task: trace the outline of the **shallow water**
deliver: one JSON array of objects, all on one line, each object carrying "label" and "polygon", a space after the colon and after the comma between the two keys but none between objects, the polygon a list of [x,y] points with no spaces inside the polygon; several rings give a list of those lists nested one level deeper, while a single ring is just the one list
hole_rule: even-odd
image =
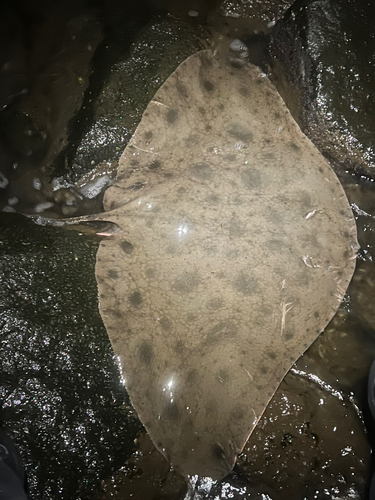
[{"label": "shallow water", "polygon": [[[97,292],[94,274],[95,254],[99,239],[95,236],[59,228],[40,227],[16,214],[2,214],[0,221],[0,231],[1,369],[1,420],[13,436],[23,455],[29,480],[31,498],[91,499],[101,482],[123,466],[122,472],[108,481],[104,489],[96,498],[129,498],[128,479],[134,479],[134,461],[124,465],[135,450],[134,439],[142,427],[130,405],[97,307]],[[268,498],[274,500],[288,498],[363,498],[368,472],[370,447],[363,420],[366,416],[365,389],[367,372],[375,355],[373,299],[375,290],[374,243],[375,219],[369,214],[375,214],[372,182],[343,174],[342,181],[356,214],[361,248],[357,261],[357,269],[348,293],[337,315],[319,338],[296,364],[280,386],[240,458],[234,473],[218,484],[207,481],[198,483],[190,498]],[[102,118],[107,113],[115,117],[114,95],[121,100],[128,123],[113,143],[115,148],[102,157],[99,138],[95,135],[101,120],[93,120],[79,144],[55,164],[55,174],[71,183],[89,168],[92,162],[115,160],[122,150],[150,97],[162,77],[158,68],[162,65],[164,78],[174,69],[165,62],[166,55],[184,34],[193,41],[187,50],[196,51],[205,41],[199,26],[200,37],[194,38],[194,28],[160,18],[139,34],[133,51],[116,66],[126,73],[121,79],[115,68],[94,108]],[[142,494],[133,498],[152,498],[161,481],[170,486],[164,498],[184,498],[181,483],[164,464],[158,477],[150,477],[142,461],[149,451],[134,454],[140,465],[139,477],[141,484],[148,480],[148,497]],[[175,66],[189,54],[177,48],[169,63]],[[154,61],[143,73],[135,96],[134,81],[147,60]],[[65,172],[65,158],[73,158],[74,174]],[[117,85],[130,90],[129,94],[120,99]],[[121,484],[125,484],[124,496],[120,495]],[[91,156],[81,161],[88,150]]]}]

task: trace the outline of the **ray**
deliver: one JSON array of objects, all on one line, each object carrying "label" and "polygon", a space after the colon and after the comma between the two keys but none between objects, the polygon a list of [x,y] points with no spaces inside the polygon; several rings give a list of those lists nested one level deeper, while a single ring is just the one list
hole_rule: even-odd
[{"label": "ray", "polygon": [[156,446],[183,476],[200,475],[220,479],[229,473],[248,438],[287,371],[323,330],[338,309],[353,273],[358,245],[354,217],[341,185],[325,159],[301,131],[273,86],[259,69],[247,63],[234,66],[223,56],[203,50],[184,61],[159,89],[149,104],[136,131],[121,158],[116,183],[107,190],[104,200],[105,212],[96,218],[114,223],[120,228],[100,243],[96,265],[100,312],[121,368],[132,403]]}]

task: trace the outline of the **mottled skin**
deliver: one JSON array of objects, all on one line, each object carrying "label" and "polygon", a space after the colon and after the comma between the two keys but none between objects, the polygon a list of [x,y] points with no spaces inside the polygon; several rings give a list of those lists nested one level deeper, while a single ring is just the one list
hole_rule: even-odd
[{"label": "mottled skin", "polygon": [[134,406],[155,444],[182,474],[209,476],[219,480],[228,473],[280,382],[290,367],[326,326],[339,306],[353,273],[357,246],[355,221],[343,190],[335,174],[311,142],[303,135],[274,88],[257,68],[249,64],[234,68],[223,58],[205,51],[196,54],[181,64],[155,95],[146,110],[134,136],[121,157],[117,181],[105,194],[105,213],[96,218],[117,223],[121,230],[102,242],[98,251],[96,271],[101,314],[115,352],[119,358],[127,388]]}]

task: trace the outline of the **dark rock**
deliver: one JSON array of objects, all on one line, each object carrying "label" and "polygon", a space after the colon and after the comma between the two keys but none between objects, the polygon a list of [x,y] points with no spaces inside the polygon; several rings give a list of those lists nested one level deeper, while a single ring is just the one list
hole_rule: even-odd
[{"label": "dark rock", "polygon": [[102,482],[101,488],[93,500],[107,500],[115,498],[120,500],[134,498],[156,500],[179,500],[185,497],[187,486],[183,478],[176,473],[161,453],[157,451],[148,435],[142,433],[135,441],[137,449],[121,469],[115,473],[115,475]]},{"label": "dark rock", "polygon": [[276,25],[272,33],[269,48],[269,61],[271,68],[271,77],[304,132],[334,165],[340,163],[345,169],[364,175],[373,177],[375,172],[375,102],[373,98],[373,91],[375,83],[375,34],[373,29],[374,5],[364,0],[343,2],[339,0],[297,0]]}]

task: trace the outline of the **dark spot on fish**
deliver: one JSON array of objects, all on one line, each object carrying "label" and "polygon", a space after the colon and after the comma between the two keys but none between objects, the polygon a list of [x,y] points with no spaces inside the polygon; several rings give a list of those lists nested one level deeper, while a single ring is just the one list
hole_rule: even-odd
[{"label": "dark spot on fish", "polygon": [[178,115],[175,109],[169,109],[166,114],[166,119],[168,123],[168,124],[172,124],[176,122]]},{"label": "dark spot on fish", "polygon": [[185,188],[181,186],[181,187],[178,188],[177,192],[180,194],[182,194],[186,192],[186,188]]},{"label": "dark spot on fish", "polygon": [[242,405],[238,405],[234,407],[231,412],[231,417],[235,420],[240,420],[244,418],[245,416],[245,411],[243,406]]},{"label": "dark spot on fish", "polygon": [[196,272],[187,272],[175,280],[174,285],[174,289],[179,292],[185,294],[190,293],[197,288],[200,282],[200,278]]},{"label": "dark spot on fish", "polygon": [[230,162],[236,161],[236,155],[234,154],[229,154],[227,155],[226,155],[224,159]]},{"label": "dark spot on fish", "polygon": [[308,209],[310,209],[311,205],[311,199],[310,194],[306,191],[301,191],[299,194],[299,200],[300,204],[304,206]]},{"label": "dark spot on fish", "polygon": [[314,317],[317,318],[321,315],[320,314],[319,311],[315,311],[314,313]]},{"label": "dark spot on fish", "polygon": [[134,167],[139,167],[139,162],[135,160],[131,160],[130,163],[131,166]]},{"label": "dark spot on fish", "polygon": [[165,406],[163,410],[162,417],[163,420],[171,421],[172,422],[176,422],[180,420],[181,416],[181,411],[178,404],[175,402],[168,402]]},{"label": "dark spot on fish", "polygon": [[183,355],[185,348],[185,346],[183,342],[179,340],[180,341],[177,341],[174,347],[174,352],[175,350],[176,355],[181,356],[182,353]]},{"label": "dark spot on fish", "polygon": [[158,160],[153,160],[149,166],[148,168],[152,170],[160,168],[161,164],[162,163]]},{"label": "dark spot on fish", "polygon": [[122,241],[120,244],[120,247],[123,252],[127,254],[131,254],[132,253],[134,248],[132,244],[130,242],[126,241]]},{"label": "dark spot on fish", "polygon": [[251,142],[253,138],[253,133],[248,129],[241,124],[239,123],[233,123],[227,128],[227,132],[236,139],[243,142]]},{"label": "dark spot on fish", "polygon": [[203,68],[207,68],[212,67],[213,63],[210,56],[209,56],[204,52],[200,52],[199,54],[201,61],[202,66]]},{"label": "dark spot on fish", "polygon": [[262,374],[266,374],[268,372],[268,368],[267,367],[263,365],[263,366],[260,367],[260,371]]},{"label": "dark spot on fish", "polygon": [[205,339],[203,343],[204,345],[208,345],[215,344],[221,341],[225,341],[229,338],[233,338],[237,333],[238,330],[236,325],[232,322],[227,320],[227,321],[224,320],[215,325],[207,334]]},{"label": "dark spot on fish", "polygon": [[225,460],[225,454],[224,450],[220,444],[217,443],[211,446],[211,453],[214,459],[217,460]]},{"label": "dark spot on fish", "polygon": [[108,271],[108,277],[111,279],[118,279],[118,275],[119,276],[117,271],[112,269]]},{"label": "dark spot on fish", "polygon": [[181,95],[182,96],[186,98],[188,97],[188,92],[186,86],[178,80],[177,79],[176,86],[176,87],[178,91]]},{"label": "dark spot on fish", "polygon": [[217,412],[217,402],[214,400],[209,400],[205,405],[205,412],[207,417],[211,417],[215,415]]},{"label": "dark spot on fish", "polygon": [[263,155],[262,155],[264,159],[269,160],[275,160],[275,155],[272,153],[266,152],[268,153],[263,153]]},{"label": "dark spot on fish", "polygon": [[253,277],[248,274],[244,272],[240,272],[237,276],[233,282],[233,287],[239,292],[243,294],[248,296],[253,294],[258,291],[258,286],[256,281]]},{"label": "dark spot on fish", "polygon": [[166,252],[171,255],[177,254],[176,253],[176,247],[173,245],[168,245],[166,248]]},{"label": "dark spot on fish", "polygon": [[226,370],[222,369],[218,371],[218,379],[221,383],[225,383],[229,381],[230,377],[229,378],[229,374]]},{"label": "dark spot on fish", "polygon": [[171,323],[169,319],[166,317],[161,317],[159,323],[160,325],[163,330],[169,331],[171,327]]},{"label": "dark spot on fish", "polygon": [[346,231],[344,231],[343,235],[345,238],[349,238],[349,233]]},{"label": "dark spot on fish", "polygon": [[269,351],[267,354],[269,358],[273,360],[276,359],[276,353],[273,351]]},{"label": "dark spot on fish", "polygon": [[188,313],[186,317],[186,321],[187,323],[191,323],[195,322],[197,318],[195,314],[191,313]]},{"label": "dark spot on fish", "polygon": [[345,250],[343,253],[343,257],[346,258],[350,255],[349,254],[348,250]]},{"label": "dark spot on fish", "polygon": [[194,135],[190,135],[186,140],[185,138],[185,143],[186,147],[190,148],[195,146],[198,144],[199,140],[198,136],[196,134],[192,134]]},{"label": "dark spot on fish", "polygon": [[205,131],[208,132],[212,129],[211,125],[207,124],[205,127]]},{"label": "dark spot on fish", "polygon": [[207,112],[206,111],[203,107],[198,107],[198,111],[203,115]]},{"label": "dark spot on fish", "polygon": [[186,382],[190,384],[195,383],[195,382],[197,378],[198,373],[196,369],[193,369],[189,371],[187,375]]},{"label": "dark spot on fish", "polygon": [[117,317],[118,318],[122,318],[123,316],[123,314],[121,310],[117,309],[109,309],[111,310],[107,310],[110,314]]},{"label": "dark spot on fish", "polygon": [[259,85],[264,83],[264,79],[262,78],[257,78],[256,80],[255,78],[255,83]]},{"label": "dark spot on fish", "polygon": [[213,83],[208,80],[204,80],[203,83],[203,85],[204,89],[208,91],[208,92],[212,92],[214,90],[214,86]]},{"label": "dark spot on fish", "polygon": [[277,120],[281,118],[279,113],[274,113],[274,118]]},{"label": "dark spot on fish", "polygon": [[245,187],[252,190],[252,189],[256,189],[261,187],[262,182],[261,181],[261,176],[258,170],[249,168],[244,170],[241,173],[241,179]]},{"label": "dark spot on fish", "polygon": [[155,270],[150,268],[146,269],[146,274],[147,278],[153,279],[155,276]]},{"label": "dark spot on fish", "polygon": [[318,169],[320,173],[323,173],[323,171],[322,167],[318,167],[320,168]]},{"label": "dark spot on fish", "polygon": [[222,308],[224,304],[224,302],[222,298],[214,298],[207,301],[206,306],[209,309],[216,310]]},{"label": "dark spot on fish", "polygon": [[172,178],[173,176],[173,174],[169,172],[166,172],[164,175],[165,178]]},{"label": "dark spot on fish", "polygon": [[138,357],[140,361],[149,366],[152,362],[154,357],[153,348],[151,344],[145,341],[143,342],[142,342],[138,348]]},{"label": "dark spot on fish", "polygon": [[242,96],[247,97],[249,94],[249,90],[245,87],[240,87],[239,90],[239,92]]},{"label": "dark spot on fish", "polygon": [[294,332],[293,332],[289,330],[285,332],[284,335],[285,340],[291,340],[294,336]]},{"label": "dark spot on fish", "polygon": [[212,175],[212,171],[211,167],[207,164],[203,163],[199,164],[196,164],[189,167],[189,170],[192,174],[195,177],[202,180],[207,180],[211,179]]},{"label": "dark spot on fish", "polygon": [[153,132],[151,131],[147,131],[144,135],[144,136],[146,140],[150,140],[153,136]]},{"label": "dark spot on fish", "polygon": [[242,237],[245,235],[247,228],[246,223],[236,219],[232,219],[230,222],[229,227],[229,233],[232,238],[235,238]]},{"label": "dark spot on fish", "polygon": [[135,291],[128,297],[129,301],[132,305],[136,307],[140,305],[142,302],[142,296],[140,292],[139,291]]},{"label": "dark spot on fish", "polygon": [[216,205],[221,201],[219,196],[215,194],[211,194],[207,199],[207,201],[209,204]]},{"label": "dark spot on fish", "polygon": [[218,108],[221,112],[224,108],[224,106],[221,102],[218,106]]},{"label": "dark spot on fish", "polygon": [[289,147],[295,151],[298,152],[300,151],[300,147],[295,143],[291,141],[288,144]]}]

